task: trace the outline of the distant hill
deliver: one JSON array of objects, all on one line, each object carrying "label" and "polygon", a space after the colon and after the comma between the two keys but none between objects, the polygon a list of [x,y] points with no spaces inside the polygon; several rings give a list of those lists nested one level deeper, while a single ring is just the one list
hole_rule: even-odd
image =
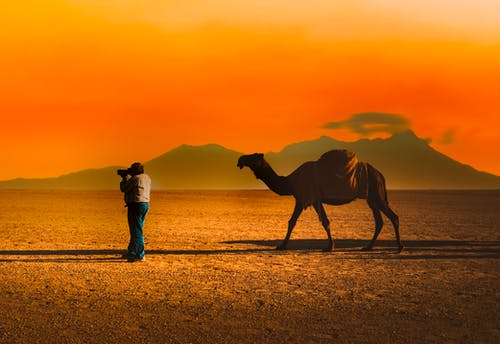
[{"label": "distant hill", "polygon": [[[316,160],[325,151],[342,148],[356,152],[360,160],[369,162],[383,173],[387,181],[388,188],[397,189],[500,189],[500,177],[487,173],[478,171],[471,167],[458,162],[433,149],[426,141],[418,138],[411,130],[386,139],[362,140],[354,142],[341,142],[328,137],[288,145],[282,151],[266,153],[266,158],[278,174],[287,175],[305,161]],[[146,172],[152,177],[154,189],[240,189],[265,188],[262,182],[256,179],[251,171],[247,169],[240,170],[236,167],[237,159],[242,153],[227,149],[215,144],[200,146],[182,145],[152,160],[145,163]],[[80,171],[55,178],[37,179],[17,179],[0,182],[0,188],[34,189],[117,189],[120,179],[116,174],[116,165],[104,168]]]},{"label": "distant hill", "polygon": [[29,179],[19,178],[0,182],[0,188],[23,189],[98,189],[107,189],[116,188],[117,184],[116,170],[120,167],[116,166],[111,166],[99,169],[89,169],[64,175],[54,178],[37,178]]}]

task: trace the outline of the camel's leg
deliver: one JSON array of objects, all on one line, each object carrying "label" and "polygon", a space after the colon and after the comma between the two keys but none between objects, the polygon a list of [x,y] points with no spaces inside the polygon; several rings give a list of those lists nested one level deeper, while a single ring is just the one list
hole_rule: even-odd
[{"label": "camel's leg", "polygon": [[331,235],[330,224],[330,222],[328,218],[325,210],[322,204],[323,203],[318,203],[313,205],[325,230],[327,234],[328,238],[328,245],[323,251],[327,252],[332,250],[334,246],[334,242]]},{"label": "camel's leg", "polygon": [[361,250],[370,250],[372,249],[377,238],[380,233],[383,226],[383,221],[380,210],[377,206],[370,205],[374,218],[375,222],[375,229],[373,237],[368,245]]},{"label": "camel's leg", "polygon": [[390,220],[391,221],[394,228],[397,243],[398,247],[398,252],[402,251],[404,247],[401,242],[400,238],[399,229],[399,219],[398,217],[386,203],[381,209],[381,210]]},{"label": "camel's leg", "polygon": [[297,202],[296,202],[294,210],[288,224],[288,230],[285,238],[282,244],[278,246],[277,247],[278,250],[285,250],[291,235],[292,231],[296,224],[298,218],[301,214],[303,210],[302,206]]}]

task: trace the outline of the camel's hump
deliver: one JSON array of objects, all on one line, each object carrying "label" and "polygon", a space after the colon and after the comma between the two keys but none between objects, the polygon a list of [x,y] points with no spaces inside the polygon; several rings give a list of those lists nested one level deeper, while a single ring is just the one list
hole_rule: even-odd
[{"label": "camel's hump", "polygon": [[359,164],[355,153],[347,150],[332,150],[325,153],[316,161],[304,163],[288,177],[293,189],[293,194],[304,208],[316,202],[325,199],[334,199],[351,200],[359,196],[358,187],[360,182],[357,171],[365,165]]}]

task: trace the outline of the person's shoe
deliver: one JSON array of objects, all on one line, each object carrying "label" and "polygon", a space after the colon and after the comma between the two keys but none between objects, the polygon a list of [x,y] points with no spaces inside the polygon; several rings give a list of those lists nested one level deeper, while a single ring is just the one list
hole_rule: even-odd
[{"label": "person's shoe", "polygon": [[141,258],[137,257],[130,257],[128,260],[128,262],[145,262],[146,259],[145,256]]},{"label": "person's shoe", "polygon": [[126,259],[130,259],[135,257],[134,255],[128,252],[124,254],[121,257],[121,258]]}]

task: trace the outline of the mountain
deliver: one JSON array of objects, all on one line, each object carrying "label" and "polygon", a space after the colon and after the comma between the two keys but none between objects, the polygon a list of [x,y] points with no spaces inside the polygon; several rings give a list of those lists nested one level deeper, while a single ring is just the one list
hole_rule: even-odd
[{"label": "mountain", "polygon": [[239,188],[257,188],[258,184],[255,177],[242,173],[236,166],[239,157],[242,153],[230,150],[218,145],[212,144],[199,146],[183,145],[168,152],[146,163],[145,164],[145,169],[152,179],[154,188],[161,189],[216,189]]},{"label": "mountain", "polygon": [[385,139],[375,139],[371,140],[365,139],[353,142],[346,142],[338,141],[328,137],[322,137],[316,140],[289,145],[278,153],[271,153],[266,155],[268,161],[278,173],[286,175],[299,166],[301,161],[316,160],[325,151],[332,149],[346,149],[356,152],[360,161],[365,161],[370,163],[384,174],[388,188],[397,189],[500,189],[500,176],[478,171],[470,166],[458,162],[452,159],[430,147],[426,140],[420,139],[410,130]]},{"label": "mountain", "polygon": [[[333,149],[348,149],[357,153],[359,160],[369,162],[383,173],[386,178],[388,188],[397,189],[500,189],[500,177],[487,173],[478,171],[467,165],[462,164],[433,149],[426,141],[419,138],[410,130],[385,139],[364,139],[354,142],[341,142],[328,137],[288,145],[282,151],[266,153],[266,158],[279,175],[287,175],[305,161],[316,160],[326,151]],[[239,170],[236,166],[238,158],[242,153],[227,149],[215,144],[200,146],[182,145],[152,160],[145,163],[145,169],[152,178],[154,189],[238,189],[265,188],[262,182],[256,179],[251,171],[247,169]],[[34,188],[57,189],[117,189],[120,179],[116,174],[116,165],[107,168],[86,170],[65,175],[56,178],[36,179],[17,179],[0,182],[0,188],[30,189]]]}]

